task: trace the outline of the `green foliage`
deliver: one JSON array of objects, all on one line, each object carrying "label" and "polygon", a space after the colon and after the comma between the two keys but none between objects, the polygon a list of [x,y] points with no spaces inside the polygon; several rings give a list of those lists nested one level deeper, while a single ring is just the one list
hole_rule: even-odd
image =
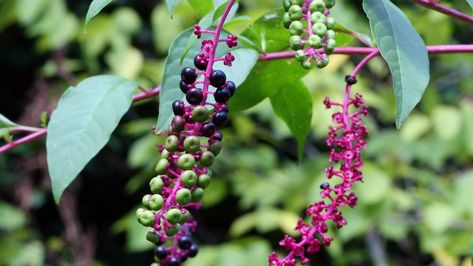
[{"label": "green foliage", "polygon": [[417,32],[402,11],[388,0],[364,0],[363,7],[370,21],[371,28],[381,53],[390,67],[394,82],[394,91],[396,96],[397,108],[396,124],[398,128],[400,127],[410,113],[421,99],[430,79],[429,61],[426,47],[423,41]]},{"label": "green foliage", "polygon": [[98,76],[84,80],[75,87],[69,88],[60,99],[57,109],[52,113],[51,120],[48,127],[47,148],[48,165],[52,183],[52,188],[55,199],[58,203],[63,192],[85,166],[100,150],[108,141],[113,131],[117,126],[120,120],[129,108],[132,102],[132,95],[139,85],[135,82],[112,76]]},{"label": "green foliage", "polygon": [[113,0],[93,0],[90,5],[86,16],[85,22],[85,26],[87,26],[93,17],[94,17],[100,13],[106,6],[110,4]]},{"label": "green foliage", "polygon": [[466,0],[469,5],[473,8],[473,0]]}]

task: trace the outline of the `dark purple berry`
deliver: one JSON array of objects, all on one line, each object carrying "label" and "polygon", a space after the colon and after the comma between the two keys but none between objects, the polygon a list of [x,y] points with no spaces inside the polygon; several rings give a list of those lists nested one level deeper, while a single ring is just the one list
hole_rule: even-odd
[{"label": "dark purple berry", "polygon": [[208,60],[199,55],[197,55],[194,59],[194,64],[197,69],[202,70],[206,70],[206,69],[208,65]]},{"label": "dark purple berry", "polygon": [[214,98],[217,103],[225,103],[229,100],[231,96],[231,91],[226,88],[222,88],[224,89],[217,89],[214,94]]},{"label": "dark purple berry", "polygon": [[222,141],[223,137],[223,135],[221,131],[217,131],[210,137],[215,140]]},{"label": "dark purple berry", "polygon": [[185,67],[181,72],[181,77],[182,81],[183,81],[187,84],[191,84],[195,82],[197,78],[196,72],[194,68],[189,67]]},{"label": "dark purple berry", "polygon": [[229,110],[227,105],[223,105],[219,107],[218,110],[219,111],[227,112],[227,114]]},{"label": "dark purple berry", "polygon": [[226,76],[224,72],[219,70],[214,70],[211,74],[209,78],[210,82],[211,85],[217,88],[219,88],[223,86],[225,84],[226,80]]},{"label": "dark purple berry", "polygon": [[203,94],[201,90],[197,88],[193,88],[189,90],[188,91],[186,94],[186,99],[189,104],[196,105],[200,103],[203,99]]},{"label": "dark purple berry", "polygon": [[187,85],[182,79],[179,84],[180,88],[183,93],[187,93],[187,92],[189,89],[188,83]]},{"label": "dark purple berry", "polygon": [[163,246],[159,246],[155,248],[154,252],[155,256],[159,258],[160,259],[165,259],[167,256],[168,255],[166,250]]},{"label": "dark purple berry", "polygon": [[199,250],[199,249],[198,245],[194,244],[189,248],[188,255],[190,257],[195,257],[197,254]]},{"label": "dark purple berry", "polygon": [[180,249],[187,250],[191,247],[192,243],[192,239],[188,236],[184,236],[180,238],[178,242],[178,245]]},{"label": "dark purple berry", "polygon": [[185,128],[185,125],[186,121],[184,117],[176,115],[173,119],[171,125],[172,130],[176,132],[181,131]]},{"label": "dark purple berry", "polygon": [[330,187],[329,183],[325,182],[320,185],[320,189],[326,189]]},{"label": "dark purple berry", "polygon": [[201,132],[203,136],[208,137],[213,136],[211,135],[215,132],[215,128],[216,129],[214,124],[210,122],[203,125],[201,129]]},{"label": "dark purple berry", "polygon": [[228,113],[226,112],[218,112],[214,115],[213,120],[213,122],[217,128],[222,127],[228,122]]},{"label": "dark purple berry", "polygon": [[357,81],[356,77],[349,75],[348,74],[345,78],[346,83],[349,85],[353,85],[357,83]]},{"label": "dark purple berry", "polygon": [[226,89],[228,89],[230,91],[231,95],[232,96],[233,96],[236,90],[236,85],[235,83],[231,81],[227,81],[226,85]]},{"label": "dark purple berry", "polygon": [[175,101],[174,101],[172,105],[173,113],[176,115],[181,115],[181,116],[185,114],[184,103],[183,101],[177,100]]},{"label": "dark purple berry", "polygon": [[176,258],[170,258],[165,265],[168,266],[180,266],[181,264],[180,260]]}]

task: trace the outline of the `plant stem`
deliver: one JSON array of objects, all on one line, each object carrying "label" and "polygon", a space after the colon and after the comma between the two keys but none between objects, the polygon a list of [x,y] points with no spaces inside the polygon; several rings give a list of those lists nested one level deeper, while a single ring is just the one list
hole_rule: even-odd
[{"label": "plant stem", "polygon": [[426,7],[437,11],[444,14],[448,15],[448,16],[456,18],[466,22],[470,24],[473,24],[473,16],[470,16],[455,9],[439,4],[438,1],[434,0],[413,0],[416,2]]}]

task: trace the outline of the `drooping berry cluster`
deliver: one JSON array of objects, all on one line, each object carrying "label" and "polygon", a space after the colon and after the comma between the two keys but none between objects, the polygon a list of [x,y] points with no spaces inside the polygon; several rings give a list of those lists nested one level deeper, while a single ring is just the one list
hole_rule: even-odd
[{"label": "drooping berry cluster", "polygon": [[328,65],[329,61],[328,55],[332,53],[336,45],[334,28],[335,26],[335,21],[333,17],[330,17],[330,10],[335,4],[335,0],[283,0],[283,4],[285,11],[283,19],[285,27],[288,29],[291,36],[289,42],[292,49],[296,50],[296,58],[304,68],[310,68],[313,61],[317,67],[322,68]]},{"label": "drooping berry cluster", "polygon": [[[367,147],[364,139],[368,134],[365,127],[362,123],[362,116],[366,116],[368,111],[363,98],[357,93],[353,99],[350,95],[350,89],[352,84],[356,83],[356,79],[350,75],[346,77],[347,85],[343,103],[334,102],[327,98],[323,101],[327,108],[338,107],[343,110],[334,113],[331,117],[336,126],[329,128],[329,135],[326,140],[326,144],[331,148],[329,161],[333,164],[325,169],[327,179],[337,178],[341,181],[333,186],[326,182],[320,185],[322,200],[314,203],[306,209],[307,223],[300,219],[297,224],[296,229],[301,234],[301,239],[298,243],[294,238],[286,235],[279,245],[289,251],[288,255],[280,259],[274,251],[269,257],[269,266],[295,266],[299,259],[303,265],[310,261],[305,254],[315,254],[321,247],[330,245],[333,238],[327,235],[328,229],[328,221],[333,221],[338,229],[342,228],[347,222],[344,218],[339,208],[347,205],[352,208],[356,207],[357,197],[351,190],[353,183],[362,181],[362,173],[363,163],[361,159],[361,151]],[[350,114],[351,107],[357,110]]]},{"label": "drooping berry cluster", "polygon": [[[156,245],[154,253],[156,261],[153,265],[171,266],[179,265],[190,257],[194,257],[198,251],[198,247],[192,240],[192,234],[196,228],[196,223],[190,212],[191,209],[198,209],[205,189],[209,186],[212,174],[208,168],[213,164],[215,157],[221,150],[222,133],[218,130],[228,122],[228,110],[226,102],[232,97],[236,90],[235,82],[228,81],[224,72],[213,68],[215,62],[222,61],[229,67],[235,59],[230,52],[221,58],[215,58],[216,49],[219,43],[225,42],[229,48],[237,45],[237,37],[231,34],[225,39],[220,39],[221,26],[215,30],[203,30],[197,25],[194,30],[199,39],[204,33],[213,35],[213,40],[202,40],[201,52],[195,56],[194,67],[186,67],[182,69],[179,87],[185,95],[186,102],[177,99],[172,105],[174,116],[171,125],[167,132],[168,136],[164,143],[159,148],[161,155],[156,167],[157,176],[150,181],[150,188],[152,193],[143,197],[143,207],[137,210],[138,221],[145,226],[154,228],[147,234],[147,239]],[[209,94],[213,96],[214,102],[208,99]]]}]

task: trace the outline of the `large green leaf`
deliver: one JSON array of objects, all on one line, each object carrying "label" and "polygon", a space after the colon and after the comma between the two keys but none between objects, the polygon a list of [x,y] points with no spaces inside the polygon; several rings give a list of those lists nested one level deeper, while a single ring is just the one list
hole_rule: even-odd
[{"label": "large green leaf", "polygon": [[303,154],[305,142],[309,132],[310,132],[310,128],[312,116],[312,97],[302,80],[294,83],[290,86],[286,86],[270,98],[274,111],[288,126],[297,141],[298,147],[298,156],[300,160]]},{"label": "large green leaf", "polygon": [[210,12],[214,9],[214,2],[211,0],[188,0],[189,4],[201,14],[206,14]]},{"label": "large green leaf", "polygon": [[0,128],[4,128],[17,126],[17,124],[13,122],[4,116],[5,115],[0,114]]},{"label": "large green leaf", "polygon": [[[190,49],[188,54],[181,63],[181,55],[186,49],[185,45],[193,32],[192,28],[180,34],[171,45],[165,66],[162,88],[160,95],[159,115],[158,120],[157,131],[165,131],[170,124],[173,116],[172,109],[172,103],[176,100],[185,99],[185,96],[179,88],[180,74],[183,67],[189,66],[193,66],[193,60],[196,54],[200,53],[200,43],[195,43]],[[213,68],[225,71],[228,80],[234,81],[237,86],[243,83],[258,59],[258,52],[240,45],[237,49],[230,49],[224,45],[220,45],[215,56],[219,57],[224,55],[231,50],[235,58],[232,68],[226,67],[220,62],[215,64]],[[226,34],[222,33],[222,38],[226,38]],[[212,100],[212,96],[208,99]]]},{"label": "large green leaf", "polygon": [[473,0],[467,0],[467,2],[473,9]]},{"label": "large green leaf", "polygon": [[48,166],[51,178],[54,197],[58,203],[63,192],[85,166],[100,150],[107,142],[123,115],[127,112],[132,102],[133,93],[138,86],[136,82],[113,76],[96,76],[83,81],[75,87],[71,87],[62,95],[57,108],[52,114],[48,129],[48,134],[46,143]]},{"label": "large green leaf", "polygon": [[178,4],[179,4],[180,0],[166,0],[167,8],[168,6],[168,11],[172,14]]},{"label": "large green leaf", "polygon": [[99,14],[103,8],[104,8],[114,0],[93,0],[90,5],[87,13],[85,21],[85,25],[86,25],[90,22],[92,18]]},{"label": "large green leaf", "polygon": [[394,80],[394,91],[396,96],[397,108],[396,124],[398,128],[400,127],[409,114],[421,99],[430,79],[428,53],[423,41],[408,19],[402,11],[388,0],[363,0],[363,8],[369,19],[371,28],[382,55],[388,64]]}]

